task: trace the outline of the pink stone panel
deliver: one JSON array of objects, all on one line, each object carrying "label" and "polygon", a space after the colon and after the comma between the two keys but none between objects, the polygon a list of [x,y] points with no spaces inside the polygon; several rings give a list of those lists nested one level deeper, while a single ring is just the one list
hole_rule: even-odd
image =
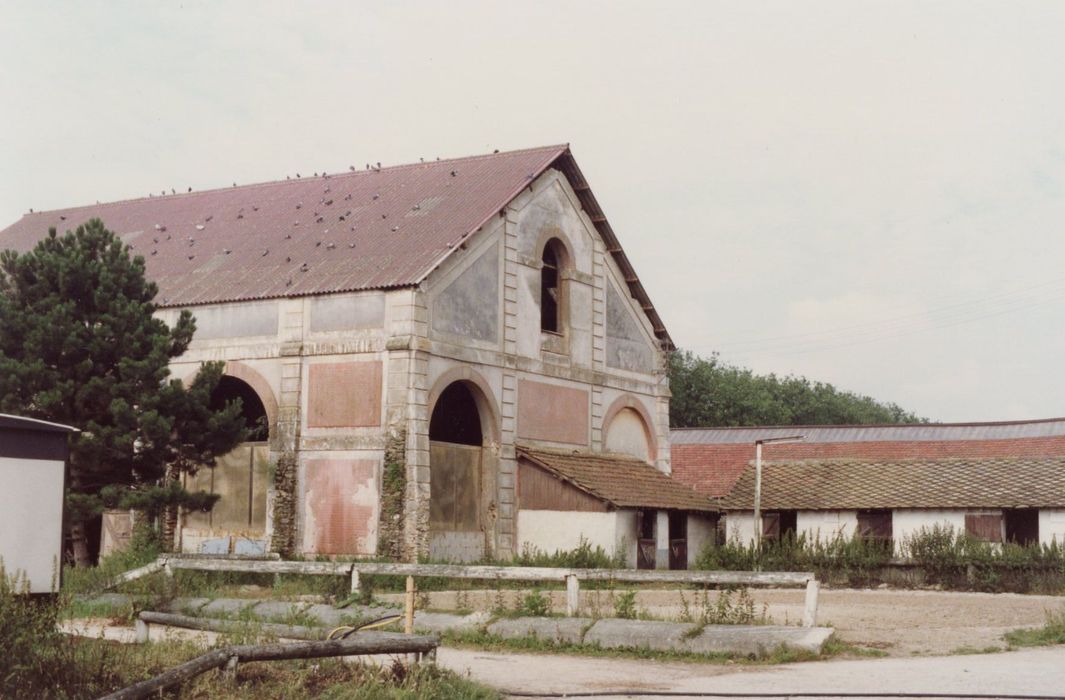
[{"label": "pink stone panel", "polygon": [[312,364],[309,369],[308,428],[332,427],[377,427],[381,422],[382,364],[379,360],[366,362],[326,363]]},{"label": "pink stone panel", "polygon": [[518,395],[518,434],[519,438],[584,445],[589,443],[589,396],[586,390],[561,386],[528,380],[520,380]]},{"label": "pink stone panel", "polygon": [[376,542],[377,462],[373,460],[313,459],[306,463],[305,480],[305,511],[307,515],[304,534],[305,548],[319,554],[373,554]]}]

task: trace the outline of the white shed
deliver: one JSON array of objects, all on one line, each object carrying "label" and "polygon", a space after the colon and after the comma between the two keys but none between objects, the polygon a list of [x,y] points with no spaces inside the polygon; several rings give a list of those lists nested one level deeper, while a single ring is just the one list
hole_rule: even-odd
[{"label": "white shed", "polygon": [[57,593],[62,562],[64,497],[69,452],[68,434],[78,430],[69,426],[0,413],[0,481],[4,486],[0,491],[0,561],[7,576],[24,576],[28,582],[30,593]]}]

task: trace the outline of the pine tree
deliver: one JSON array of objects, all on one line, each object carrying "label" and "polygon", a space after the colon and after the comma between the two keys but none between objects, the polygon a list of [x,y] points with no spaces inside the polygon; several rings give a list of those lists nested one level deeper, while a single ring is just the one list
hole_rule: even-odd
[{"label": "pine tree", "polygon": [[64,423],[82,430],[72,436],[67,517],[79,566],[89,563],[84,521],[108,507],[132,507],[156,515],[165,507],[208,507],[214,502],[207,494],[188,494],[173,477],[213,462],[243,439],[246,431],[239,401],[230,403],[221,411],[209,410],[210,397],[222,374],[221,363],[206,364],[188,388],[169,378],[168,362],[186,351],[196,329],[192,314],[183,310],[173,328],[154,316],[157,286],[145,278],[144,258],[136,256],[97,218],[61,236],[53,229],[32,251],[21,254],[7,249],[0,254],[0,411]]}]

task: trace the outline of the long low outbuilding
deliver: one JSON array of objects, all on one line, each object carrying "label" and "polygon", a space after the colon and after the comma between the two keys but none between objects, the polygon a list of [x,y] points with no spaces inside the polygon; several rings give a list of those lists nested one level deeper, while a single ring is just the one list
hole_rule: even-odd
[{"label": "long low outbuilding", "polygon": [[[893,541],[900,547],[919,532],[940,525],[992,543],[1009,541],[1021,544],[1065,542],[1065,457],[977,459],[963,458],[895,460],[814,460],[771,462],[763,465],[761,496],[763,536],[775,538],[792,533],[816,540],[857,534],[863,537]],[[747,469],[719,505],[726,514],[728,534],[746,542],[755,536],[753,510],[755,476],[753,467]]]},{"label": "long low outbuilding", "polygon": [[[1065,417],[1039,420],[977,423],[825,426],[765,426],[673,430],[671,434],[672,477],[715,499],[723,510],[726,535],[746,541],[754,538],[755,443],[764,440],[761,503],[763,536],[773,538],[792,532],[820,538],[859,535],[892,540],[899,546],[919,531],[941,525],[990,542],[1065,543]],[[771,439],[800,436],[802,440],[774,443]]]}]

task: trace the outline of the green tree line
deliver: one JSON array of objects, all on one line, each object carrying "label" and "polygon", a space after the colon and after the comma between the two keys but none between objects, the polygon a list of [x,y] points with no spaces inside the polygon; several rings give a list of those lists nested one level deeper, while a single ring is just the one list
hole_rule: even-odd
[{"label": "green tree line", "polygon": [[765,425],[816,425],[894,423],[921,423],[927,420],[893,403],[884,403],[870,397],[838,389],[830,384],[792,375],[780,377],[774,374],[761,375],[747,369],[722,362],[715,353],[708,358],[700,357],[688,351],[678,350],[670,355],[669,374],[671,391],[670,418],[672,427],[719,427]]}]

